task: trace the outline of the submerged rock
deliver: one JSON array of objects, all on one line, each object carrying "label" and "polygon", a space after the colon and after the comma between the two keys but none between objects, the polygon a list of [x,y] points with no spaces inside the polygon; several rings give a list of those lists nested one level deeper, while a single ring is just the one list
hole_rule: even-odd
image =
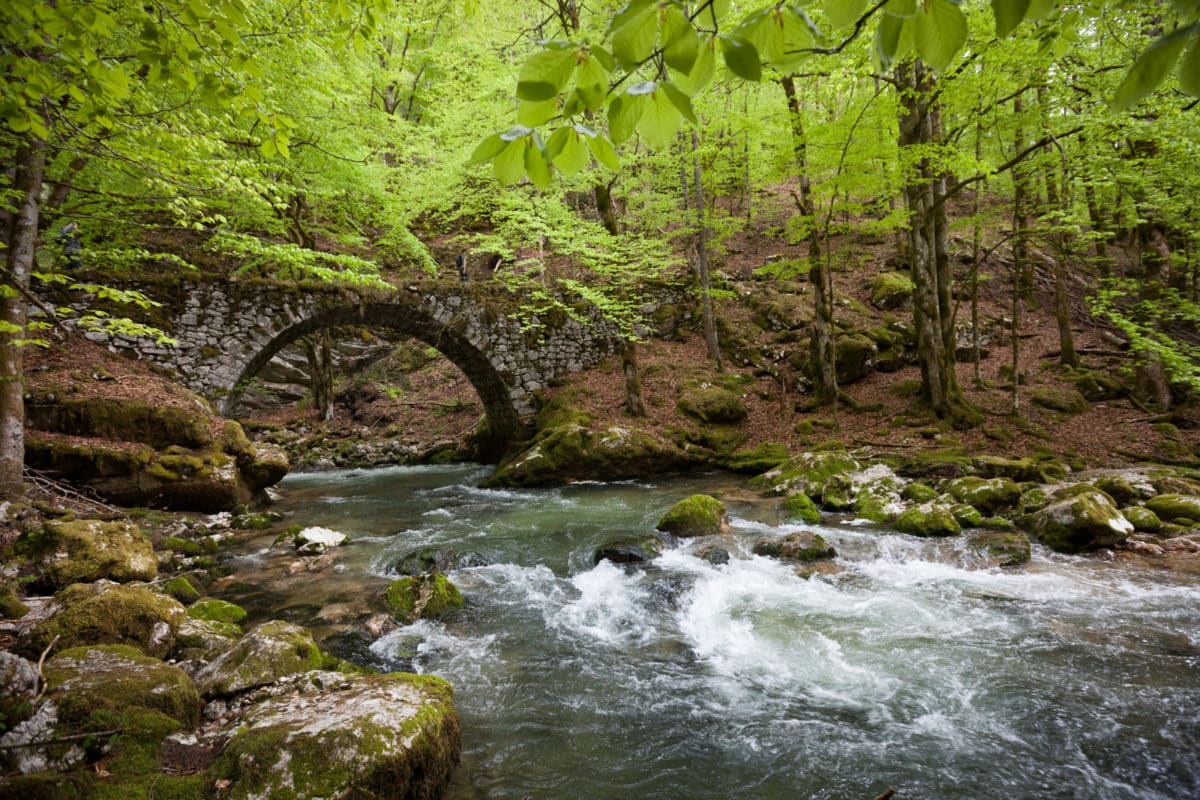
[{"label": "submerged rock", "polygon": [[727,529],[729,524],[729,516],[724,504],[717,499],[708,495],[696,494],[677,502],[658,522],[657,529],[680,537],[692,537],[718,534]]},{"label": "submerged rock", "polygon": [[811,562],[836,558],[836,551],[821,535],[808,531],[801,531],[778,538],[761,539],[752,547],[752,552],[756,555],[772,557],[792,561]]},{"label": "submerged rock", "polygon": [[255,798],[369,797],[384,800],[428,800],[441,794],[461,753],[460,729],[449,684],[438,678],[397,673],[349,678],[334,673],[324,673],[311,689],[266,700],[249,708],[210,773],[228,782],[225,797],[240,800]]},{"label": "submerged rock", "polygon": [[996,561],[997,566],[1005,567],[1018,566],[1028,563],[1031,557],[1031,544],[1027,536],[1019,532],[979,531],[970,534],[967,540],[968,544],[985,552]]},{"label": "submerged rock", "polygon": [[1124,517],[1105,493],[1091,486],[1079,485],[1085,487],[1055,497],[1046,507],[1034,514],[1030,522],[1031,530],[1044,544],[1060,552],[1075,553],[1104,548],[1122,542],[1135,527]]},{"label": "submerged rock", "polygon": [[436,573],[445,573],[456,569],[485,566],[489,563],[485,557],[476,552],[460,552],[449,548],[427,547],[419,550],[411,551],[392,563],[391,570],[400,575],[408,575],[412,576]]},{"label": "submerged rock", "polygon": [[594,556],[594,563],[598,564],[603,560],[608,560],[615,564],[638,563],[643,563],[660,555],[663,551],[663,541],[655,537],[649,537],[638,539],[628,539],[609,543],[597,549]]},{"label": "submerged rock", "polygon": [[458,588],[442,574],[428,574],[426,575],[403,577],[390,583],[384,593],[384,599],[388,609],[397,620],[408,624],[421,618],[438,619],[463,608],[465,603]]}]

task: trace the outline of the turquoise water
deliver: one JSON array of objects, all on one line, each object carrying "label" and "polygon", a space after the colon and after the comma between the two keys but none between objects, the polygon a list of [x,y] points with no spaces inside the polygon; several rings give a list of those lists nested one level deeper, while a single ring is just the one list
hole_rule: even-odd
[{"label": "turquoise water", "polygon": [[[279,614],[310,625],[334,652],[380,667],[438,674],[455,685],[465,751],[449,798],[789,798],[872,798],[891,785],[902,798],[1200,798],[1200,588],[1193,579],[1041,551],[1024,570],[989,569],[957,541],[924,541],[834,517],[816,527],[839,551],[840,574],[801,579],[784,563],[749,555],[752,542],[799,529],[779,522],[775,501],[757,498],[729,476],[518,491],[478,489],[487,468],[464,465],[296,475],[284,480],[281,507],[297,523],[328,526],[352,537],[322,572],[283,578],[238,598],[260,616]],[[462,617],[445,623],[423,622],[374,637],[359,626],[331,623],[335,604],[350,605],[379,590],[397,557],[427,544],[476,553],[489,564],[451,572],[469,603]],[[647,534],[671,503],[698,490],[723,494],[733,515],[733,534],[716,540],[733,558],[717,567],[692,555],[699,542],[683,543],[643,569],[592,563],[596,547],[616,538]],[[248,567],[270,561],[262,549],[245,554]]]}]

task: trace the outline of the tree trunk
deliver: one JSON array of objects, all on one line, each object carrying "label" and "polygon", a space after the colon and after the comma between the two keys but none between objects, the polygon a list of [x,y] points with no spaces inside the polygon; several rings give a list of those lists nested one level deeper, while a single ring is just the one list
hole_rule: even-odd
[{"label": "tree trunk", "polygon": [[622,363],[625,380],[625,401],[626,409],[630,416],[640,418],[648,415],[643,401],[638,362],[638,353],[636,340],[627,339],[622,342]]},{"label": "tree trunk", "polygon": [[703,330],[706,345],[707,357],[714,362],[719,372],[723,370],[711,293],[711,284],[709,264],[707,207],[698,152],[698,137],[694,129],[691,134],[693,177],[693,189],[695,193],[696,233],[695,241],[696,249],[696,270],[700,294]]},{"label": "tree trunk", "polygon": [[620,224],[611,193],[611,185],[598,179],[593,188],[594,200],[601,223],[611,235],[616,236],[620,234]]},{"label": "tree trunk", "polygon": [[[1013,254],[1014,264],[1019,264],[1021,269],[1017,286],[1020,298],[1032,305],[1034,301],[1033,294],[1034,277],[1033,262],[1029,254],[1027,238],[1029,227],[1029,211],[1033,196],[1033,188],[1029,166],[1025,164],[1017,164],[1013,170],[1014,193],[1013,200],[1013,225],[1014,233]],[[1014,152],[1021,152],[1027,145],[1025,130],[1021,120],[1024,110],[1023,99],[1019,96],[1013,99],[1013,113],[1017,123],[1014,135]]]},{"label": "tree trunk", "polygon": [[35,254],[40,210],[39,206],[45,167],[46,142],[32,139],[17,148],[16,168],[12,186],[17,205],[15,212],[9,215],[7,228],[3,231],[6,247],[4,283],[18,291],[6,291],[0,298],[0,320],[5,330],[0,332],[0,498],[13,499],[23,496],[24,446],[23,366],[19,340],[24,338],[26,330],[26,301],[22,292],[28,289]]},{"label": "tree trunk", "polygon": [[329,330],[325,329],[304,339],[305,354],[312,374],[312,385],[314,404],[320,419],[326,422],[332,421],[334,417],[333,388],[333,365]]},{"label": "tree trunk", "polygon": [[814,399],[821,404],[835,402],[837,397],[836,358],[833,336],[832,299],[827,293],[828,277],[817,224],[807,157],[807,144],[799,101],[792,74],[781,79],[790,114],[799,182],[799,210],[809,221],[808,237],[809,247],[809,281],[814,293],[814,313],[813,330],[810,343]]},{"label": "tree trunk", "polygon": [[[951,267],[948,250],[948,226],[945,212],[946,174],[926,158],[916,162],[905,178],[904,195],[909,214],[908,245],[914,288],[914,319],[917,335],[918,359],[921,368],[923,396],[937,415],[961,423],[971,422],[973,416],[963,398],[956,376]],[[924,147],[940,143],[940,112],[933,100],[934,76],[918,58],[898,65],[895,70],[896,83],[900,96],[899,144],[901,148]]]}]

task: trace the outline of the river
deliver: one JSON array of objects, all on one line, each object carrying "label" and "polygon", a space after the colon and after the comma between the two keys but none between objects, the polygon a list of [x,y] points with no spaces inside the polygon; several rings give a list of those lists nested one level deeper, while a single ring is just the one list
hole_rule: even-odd
[{"label": "river", "polygon": [[[289,475],[279,505],[291,522],[335,528],[352,538],[320,572],[288,573],[295,558],[261,538],[248,543],[222,593],[259,619],[276,616],[306,624],[335,653],[374,667],[437,674],[454,684],[465,752],[447,797],[576,800],[630,798],[869,799],[891,786],[899,799],[1200,798],[1200,587],[1193,578],[1092,558],[1058,556],[1036,546],[1032,564],[1015,570],[990,569],[957,540],[921,540],[837,516],[816,527],[782,524],[775,501],[758,498],[733,476],[596,484],[544,490],[478,489],[487,467],[455,465]],[[399,556],[430,543],[477,554],[487,563],[449,573],[469,602],[466,612],[447,623],[421,622],[375,638],[353,623]],[[621,536],[647,534],[672,502],[699,491],[721,494],[732,513],[734,532],[720,542],[734,557],[722,566],[695,557],[695,541],[669,550],[645,569],[592,563],[596,547]],[[749,555],[752,542],[802,528],[817,529],[838,551],[841,573],[802,579],[786,563]]]}]

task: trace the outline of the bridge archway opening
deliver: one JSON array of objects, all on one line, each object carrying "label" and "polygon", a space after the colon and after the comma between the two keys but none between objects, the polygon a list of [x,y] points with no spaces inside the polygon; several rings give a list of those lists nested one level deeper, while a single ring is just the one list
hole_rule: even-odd
[{"label": "bridge archway opening", "polygon": [[435,349],[459,369],[481,401],[487,420],[487,431],[482,435],[473,437],[479,459],[487,461],[498,460],[512,442],[523,438],[529,433],[529,425],[518,413],[507,382],[489,357],[472,342],[461,326],[444,325],[427,316],[401,306],[386,304],[364,304],[323,309],[285,328],[274,336],[247,360],[234,387],[220,404],[223,413],[229,414],[238,406],[248,382],[262,370],[274,356],[305,337],[323,330],[351,327],[389,330],[423,343]]}]

